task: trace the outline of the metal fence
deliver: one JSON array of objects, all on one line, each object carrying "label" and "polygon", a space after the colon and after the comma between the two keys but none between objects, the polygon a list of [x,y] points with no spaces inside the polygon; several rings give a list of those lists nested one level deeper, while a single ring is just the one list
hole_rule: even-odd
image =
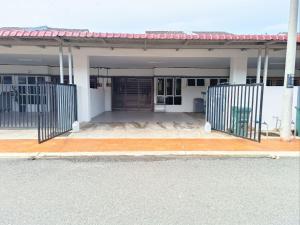
[{"label": "metal fence", "polygon": [[72,125],[75,120],[77,120],[77,100],[76,85],[56,84],[39,84],[38,103],[38,139],[39,143],[43,142],[57,136],[69,131],[72,129]]},{"label": "metal fence", "polygon": [[38,93],[38,85],[20,85],[4,84],[0,84],[0,128],[36,128],[38,119],[37,109],[38,97],[37,93]]},{"label": "metal fence", "polygon": [[262,109],[263,101],[263,92],[264,88],[263,84],[240,84],[236,85],[219,85],[208,88],[207,103],[207,120],[210,122],[212,129],[224,132],[236,136],[260,142],[261,138]]}]

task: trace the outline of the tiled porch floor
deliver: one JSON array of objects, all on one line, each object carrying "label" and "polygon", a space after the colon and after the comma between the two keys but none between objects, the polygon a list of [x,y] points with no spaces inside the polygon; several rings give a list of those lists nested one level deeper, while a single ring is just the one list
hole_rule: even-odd
[{"label": "tiled porch floor", "polygon": [[174,113],[152,112],[105,112],[93,118],[92,121],[83,125],[80,132],[70,134],[69,137],[74,138],[221,138],[228,137],[228,135],[217,132],[213,132],[209,134],[204,132],[205,116],[199,113]]}]

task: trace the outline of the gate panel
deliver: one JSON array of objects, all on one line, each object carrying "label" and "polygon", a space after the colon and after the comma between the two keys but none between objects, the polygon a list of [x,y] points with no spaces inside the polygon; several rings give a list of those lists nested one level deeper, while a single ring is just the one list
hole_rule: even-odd
[{"label": "gate panel", "polygon": [[55,84],[42,84],[38,86],[38,140],[40,144],[45,141],[65,133],[71,130],[73,122],[77,120],[77,105],[76,87],[75,85]]},{"label": "gate panel", "polygon": [[263,92],[264,88],[263,84],[239,84],[237,85],[221,85],[213,86],[208,88],[207,103],[207,121],[211,123],[211,129],[220,131],[239,137],[245,138],[251,140],[260,142],[261,138],[262,107],[263,103]]},{"label": "gate panel", "polygon": [[32,128],[37,128],[37,85],[19,84],[0,84],[0,128]]}]

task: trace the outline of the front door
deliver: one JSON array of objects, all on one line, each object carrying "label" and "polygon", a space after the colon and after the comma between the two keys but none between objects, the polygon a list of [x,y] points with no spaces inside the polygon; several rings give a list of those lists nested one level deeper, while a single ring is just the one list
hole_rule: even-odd
[{"label": "front door", "polygon": [[112,110],[137,111],[152,111],[153,107],[153,78],[131,77],[116,77],[112,79]]}]

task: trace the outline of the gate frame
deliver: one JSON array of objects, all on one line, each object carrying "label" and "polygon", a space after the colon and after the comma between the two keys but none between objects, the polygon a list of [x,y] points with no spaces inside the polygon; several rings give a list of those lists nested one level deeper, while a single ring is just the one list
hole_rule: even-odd
[{"label": "gate frame", "polygon": [[[72,123],[78,120],[78,116],[77,97],[77,86],[74,84],[58,84],[46,83],[44,84],[38,84],[37,90],[39,90],[39,92],[37,94],[39,100],[38,101],[37,107],[38,119],[38,127],[37,125],[38,132],[38,143],[40,144],[54,138],[64,134],[72,130]],[[41,93],[41,87],[44,86],[44,88],[49,85],[50,86],[55,86],[55,90],[57,93],[57,87],[62,86],[71,87],[75,88],[73,90],[73,94],[74,98],[73,99],[74,101],[72,105],[73,106],[73,110],[74,120],[71,124],[71,127],[69,127],[61,132],[55,132],[55,134],[53,135],[49,135],[47,138],[43,139],[41,133],[41,132],[43,128],[41,125],[41,117],[43,112],[40,107],[41,106],[41,102],[40,100],[42,96]],[[54,112],[57,113],[57,110]]]},{"label": "gate frame", "polygon": [[[210,123],[211,125],[211,129],[237,137],[249,140],[259,142],[260,144],[261,140],[261,136],[262,118],[263,103],[264,89],[264,85],[263,83],[241,84],[229,84],[225,83],[227,84],[220,84],[213,86],[209,86],[207,90],[206,109],[206,121]],[[213,88],[223,88],[221,87],[257,87],[256,90],[257,94],[256,95],[256,102],[255,100],[256,107],[255,114],[259,113],[258,119],[259,120],[255,121],[255,125],[254,138],[251,138],[252,136],[250,132],[250,137],[248,137],[248,131],[246,137],[241,135],[238,135],[233,132],[231,133],[221,129],[215,128],[213,128],[212,123],[213,125],[212,121],[208,120],[213,116],[209,116],[210,104],[211,97],[210,94],[210,89]],[[256,125],[257,121],[259,123],[258,126],[258,136],[256,140]],[[232,122],[231,124],[232,110],[231,108],[230,110],[230,119],[229,125],[231,126]],[[239,92],[239,88],[238,88],[237,101],[238,106],[239,104],[239,97],[240,99]],[[232,93],[232,88],[230,91],[230,88],[228,92],[235,95],[236,94],[236,90]],[[231,106],[226,106],[226,108],[230,107],[232,108],[232,95],[230,100]],[[257,110],[257,103],[258,99],[260,100],[259,106],[259,110]],[[247,120],[251,122],[251,125],[253,121],[252,119],[253,115],[251,115],[251,120]],[[218,110],[220,110],[220,106],[218,104],[217,106]],[[260,98],[257,97],[259,93],[260,95]],[[252,110],[251,114],[253,114],[253,107]],[[256,115],[254,116],[255,118],[253,119],[256,119]],[[252,106],[253,104],[253,99],[252,100]],[[259,92],[259,88],[260,89],[260,93],[257,92]],[[252,131],[252,126],[251,128],[251,133]],[[245,96],[244,100],[247,97]],[[248,130],[248,125],[247,124],[247,128]],[[253,88],[253,92],[254,92],[254,88]],[[250,96],[249,94],[248,99]],[[216,103],[219,104],[220,102]],[[252,93],[252,99],[253,95]]]}]

